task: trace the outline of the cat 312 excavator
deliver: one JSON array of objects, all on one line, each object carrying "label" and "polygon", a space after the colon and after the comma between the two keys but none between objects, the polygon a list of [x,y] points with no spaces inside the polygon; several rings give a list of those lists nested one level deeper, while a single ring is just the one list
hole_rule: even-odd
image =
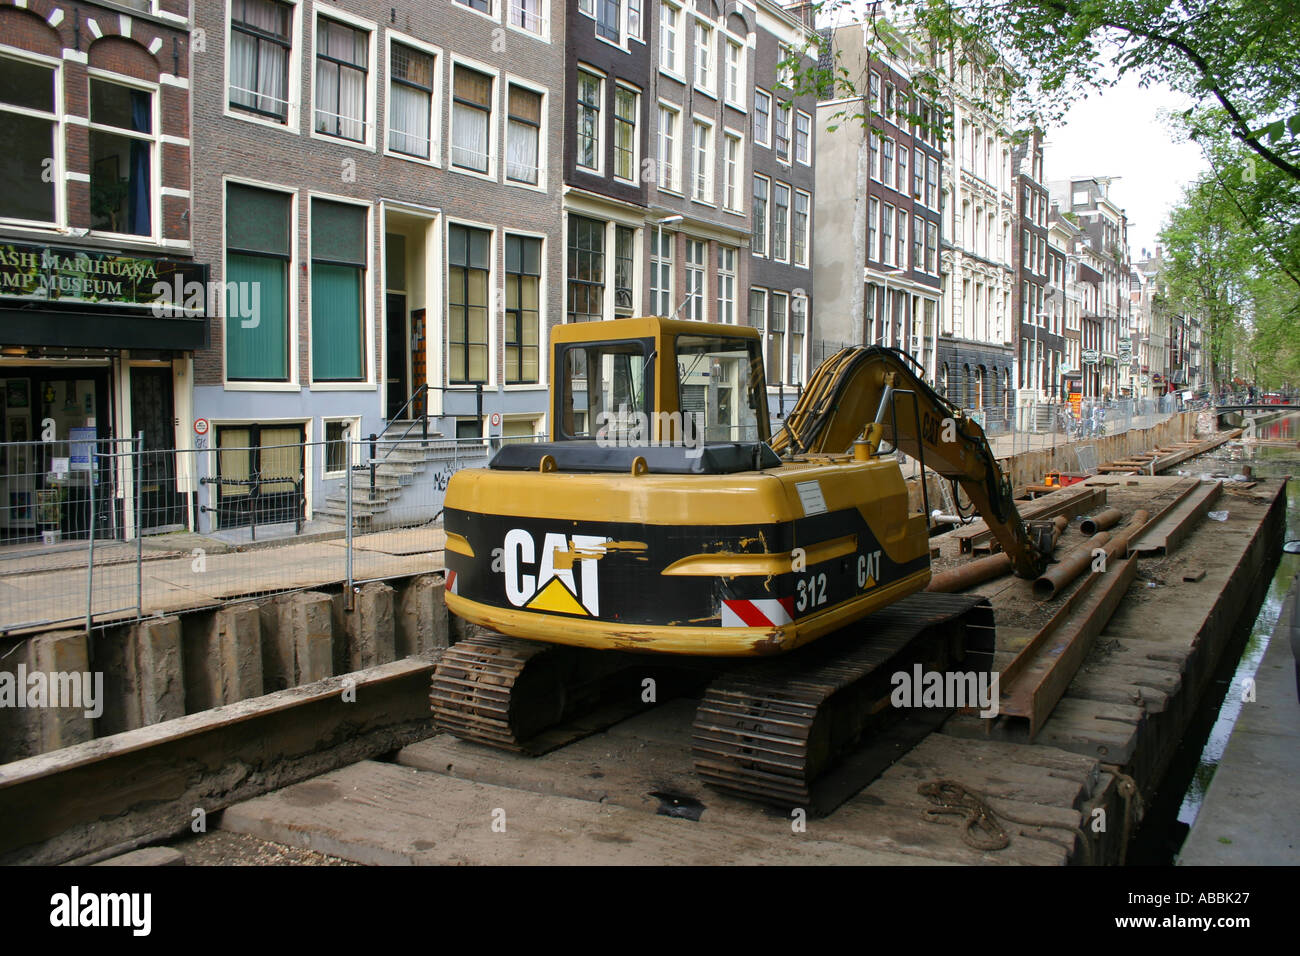
[{"label": "cat 312 excavator", "polygon": [[776,435],[770,433],[761,339],[756,329],[652,317],[558,326],[552,331],[550,363],[552,441],[502,446],[485,469],[460,470],[450,479],[444,509],[447,607],[480,629],[444,652],[432,678],[431,705],[439,729],[500,748],[537,754],[568,738],[554,728],[578,722],[611,693],[636,700],[641,685],[618,682],[662,662],[709,661],[712,680],[697,710],[693,743],[696,771],[709,785],[777,806],[808,806],[817,778],[860,745],[889,709],[890,675],[919,664],[930,670],[988,671],[993,651],[992,611],[980,597],[920,593],[931,579],[927,512],[913,512],[896,451],[960,485],[1023,577],[1041,574],[1050,549],[1050,525],[1026,527],[979,424],[927,386],[917,365],[901,351],[880,347],[846,347],[819,366]]}]

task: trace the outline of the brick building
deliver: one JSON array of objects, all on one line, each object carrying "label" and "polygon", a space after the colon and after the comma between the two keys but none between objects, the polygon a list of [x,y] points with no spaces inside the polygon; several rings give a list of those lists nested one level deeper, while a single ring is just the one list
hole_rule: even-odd
[{"label": "brick building", "polygon": [[[0,535],[12,540],[35,532],[37,524],[56,534],[85,535],[88,511],[78,517],[66,502],[86,498],[91,470],[87,441],[141,435],[148,449],[171,449],[188,429],[193,358],[206,340],[201,294],[184,310],[173,291],[204,287],[206,259],[191,242],[189,37],[188,4],[185,0],[139,0],[115,3],[0,0],[0,132],[4,142],[0,219],[0,441],[41,441],[39,446],[11,447],[0,471]],[[100,507],[102,519],[128,528],[166,528],[187,521],[190,486],[178,478],[174,456],[156,455],[141,469],[143,517],[135,515],[134,473],[119,468],[113,495],[116,508]]]},{"label": "brick building", "polygon": [[212,264],[213,279],[230,284],[223,316],[211,320],[211,345],[195,358],[194,413],[210,420],[213,446],[252,447],[249,453],[221,457],[232,500],[210,502],[222,524],[247,522],[235,493],[258,467],[306,475],[301,493],[263,521],[319,512],[346,472],[341,444],[310,445],[369,435],[428,411],[436,432],[475,437],[495,429],[509,436],[544,429],[546,329],[562,318],[563,243],[557,161],[562,151],[564,6],[527,0],[460,0],[402,8],[376,2],[337,5],[309,0],[236,0],[198,6],[195,25],[206,41],[194,51],[195,91],[194,248]]},{"label": "brick building", "polygon": [[1026,141],[1013,149],[1012,160],[1016,186],[1016,214],[1012,228],[1012,255],[1016,276],[1012,289],[1012,312],[1016,316],[1017,392],[1019,404],[1026,405],[1054,401],[1059,398],[1060,372],[1064,349],[1062,281],[1064,258],[1060,251],[1053,257],[1049,238],[1049,195],[1043,177],[1043,144],[1041,131],[1035,129],[1028,133]]}]

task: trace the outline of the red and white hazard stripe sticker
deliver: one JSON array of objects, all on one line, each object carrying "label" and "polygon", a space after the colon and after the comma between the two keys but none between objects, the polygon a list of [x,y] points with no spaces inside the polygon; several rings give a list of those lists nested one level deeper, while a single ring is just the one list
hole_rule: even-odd
[{"label": "red and white hazard stripe sticker", "polygon": [[722,606],[721,627],[767,627],[780,626],[793,622],[793,597],[778,599],[738,600],[724,600]]},{"label": "red and white hazard stripe sticker", "polygon": [[445,589],[453,594],[458,594],[457,585],[457,572],[453,570],[447,570],[445,574]]}]

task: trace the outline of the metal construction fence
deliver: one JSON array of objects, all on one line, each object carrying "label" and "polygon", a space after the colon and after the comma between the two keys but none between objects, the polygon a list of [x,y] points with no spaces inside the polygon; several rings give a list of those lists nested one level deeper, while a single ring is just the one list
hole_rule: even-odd
[{"label": "metal construction fence", "polygon": [[[145,448],[145,437],[0,443],[0,634],[64,625],[94,627],[296,589],[357,584],[433,570],[444,541],[440,518],[450,476],[463,467],[484,467],[503,441],[540,441],[544,436],[484,440],[400,435],[318,442],[293,441],[301,432],[263,425],[259,430],[226,430],[213,447],[185,450]],[[970,412],[983,425],[998,458],[1151,425],[1177,411],[1169,399],[983,408]]]},{"label": "metal construction fence", "polygon": [[263,428],[264,444],[222,442],[204,449],[146,449],[142,435],[129,439],[0,443],[0,635],[59,626],[92,628],[285,591],[354,584],[434,570],[444,541],[440,518],[450,476],[463,467],[484,467],[501,443],[544,438],[452,439],[416,436],[320,442],[280,442],[277,430]]}]

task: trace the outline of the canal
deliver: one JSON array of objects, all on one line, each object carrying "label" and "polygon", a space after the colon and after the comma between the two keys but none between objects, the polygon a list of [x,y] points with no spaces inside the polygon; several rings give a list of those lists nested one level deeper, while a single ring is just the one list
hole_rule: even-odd
[{"label": "canal", "polygon": [[[1250,686],[1279,617],[1283,601],[1300,566],[1300,556],[1283,554],[1274,572],[1269,590],[1248,634],[1229,646],[1215,673],[1213,682],[1176,754],[1163,788],[1155,797],[1129,854],[1129,864],[1150,865],[1171,865],[1197,815],[1243,705],[1243,691]],[[1254,428],[1256,441],[1230,442],[1211,453],[1185,462],[1178,471],[1191,476],[1231,476],[1240,474],[1248,465],[1256,478],[1287,478],[1287,541],[1300,538],[1300,413],[1294,413]]]}]

